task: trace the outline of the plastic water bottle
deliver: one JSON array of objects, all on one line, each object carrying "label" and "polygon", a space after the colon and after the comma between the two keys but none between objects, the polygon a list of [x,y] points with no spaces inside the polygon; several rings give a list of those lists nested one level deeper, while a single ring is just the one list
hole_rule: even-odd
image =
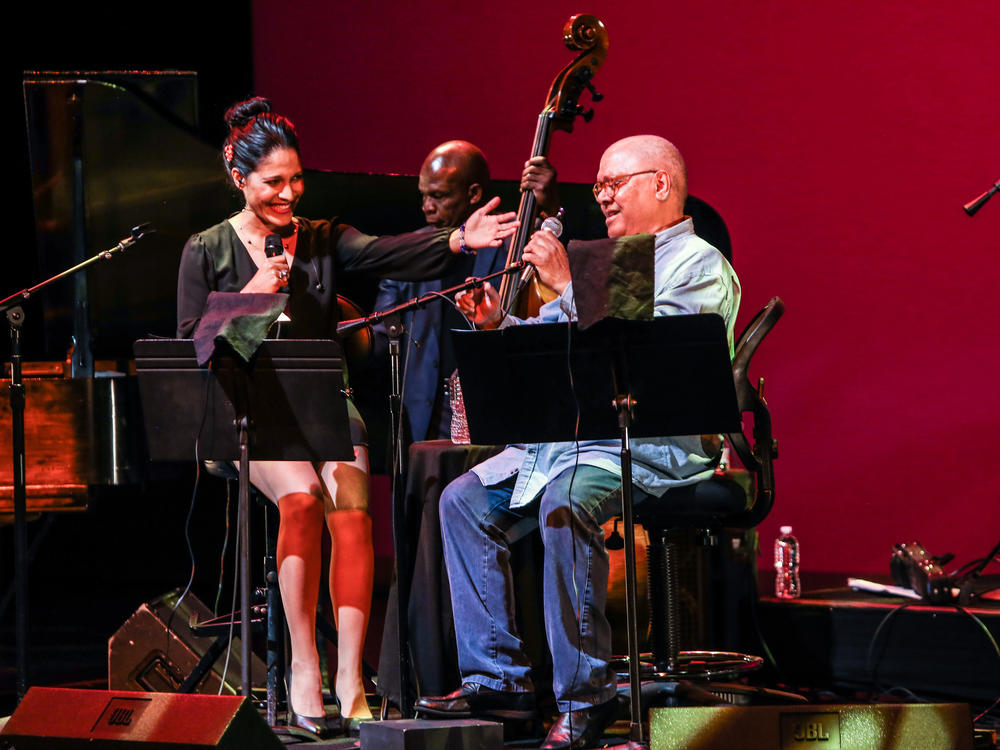
[{"label": "plastic water bottle", "polygon": [[780,527],[780,536],[775,540],[774,551],[774,565],[776,570],[775,591],[776,597],[786,599],[799,598],[801,591],[799,572],[800,557],[798,540],[792,533],[792,526],[786,525]]}]

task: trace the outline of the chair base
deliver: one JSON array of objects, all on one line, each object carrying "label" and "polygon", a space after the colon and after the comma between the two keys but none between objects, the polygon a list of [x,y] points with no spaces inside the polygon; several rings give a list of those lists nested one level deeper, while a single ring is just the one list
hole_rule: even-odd
[{"label": "chair base", "polygon": [[791,705],[808,703],[808,699],[800,694],[776,689],[750,685],[739,682],[701,682],[693,680],[652,680],[642,683],[642,703],[645,708],[688,706],[714,706],[725,705],[738,706],[761,705]]},{"label": "chair base", "polygon": [[[640,654],[640,678],[644,680],[668,680],[683,679],[706,680],[733,680],[744,674],[757,669],[763,665],[763,658],[758,656],[733,652],[711,651],[684,651],[678,653],[675,668],[668,669],[652,664],[652,654]],[[613,659],[611,665],[618,675],[627,677],[629,670],[628,656]]]}]

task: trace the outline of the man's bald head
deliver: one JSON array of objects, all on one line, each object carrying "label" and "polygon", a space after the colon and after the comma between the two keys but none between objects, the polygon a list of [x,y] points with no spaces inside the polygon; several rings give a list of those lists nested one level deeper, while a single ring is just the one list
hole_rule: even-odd
[{"label": "man's bald head", "polygon": [[422,197],[422,209],[429,224],[438,227],[456,226],[464,222],[472,212],[482,204],[490,178],[488,164],[482,150],[467,141],[453,140],[444,143],[432,150],[425,159],[420,171],[418,186]]},{"label": "man's bald head", "polygon": [[617,141],[608,148],[602,157],[597,177],[597,184],[605,186],[597,193],[597,199],[606,218],[609,236],[619,236],[644,232],[654,233],[675,223],[683,217],[683,208],[687,193],[687,175],[683,158],[675,146],[664,138],[653,135],[636,135]]}]

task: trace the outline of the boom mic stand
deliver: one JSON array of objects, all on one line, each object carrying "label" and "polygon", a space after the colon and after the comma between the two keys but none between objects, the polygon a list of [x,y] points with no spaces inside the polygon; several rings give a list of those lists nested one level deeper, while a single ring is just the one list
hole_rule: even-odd
[{"label": "boom mic stand", "polygon": [[26,403],[22,373],[21,334],[25,316],[21,304],[37,292],[58,280],[75,274],[100,260],[108,260],[123,252],[144,236],[156,231],[150,223],[144,223],[132,229],[130,234],[111,249],[103,251],[84,261],[44,281],[15,293],[0,301],[0,311],[6,315],[10,331],[10,362],[11,378],[9,386],[12,426],[14,535],[15,559],[15,628],[17,673],[16,684],[17,702],[23,698],[28,689],[28,616],[27,609],[28,587],[28,569],[26,514],[26,457],[24,420]]},{"label": "boom mic stand", "polygon": [[402,371],[400,342],[405,332],[402,317],[404,313],[423,308],[436,301],[440,301],[460,292],[481,287],[486,281],[523,270],[525,263],[519,262],[491,274],[438,291],[430,292],[389,309],[363,317],[343,321],[336,326],[338,334],[343,336],[363,327],[370,327],[384,321],[389,343],[390,369],[390,426],[392,437],[392,475],[391,482],[394,555],[397,591],[397,615],[400,688],[400,711],[403,718],[412,718],[413,695],[410,680],[410,668],[407,613],[410,589],[410,579],[400,573],[409,566],[401,566],[401,561],[409,561],[409,552],[405,543],[406,529],[403,490],[403,453],[401,425]]},{"label": "boom mic stand", "polygon": [[998,181],[988,190],[972,201],[966,204],[963,208],[967,215],[971,217],[996,193],[1000,190],[1000,180],[996,180]]}]

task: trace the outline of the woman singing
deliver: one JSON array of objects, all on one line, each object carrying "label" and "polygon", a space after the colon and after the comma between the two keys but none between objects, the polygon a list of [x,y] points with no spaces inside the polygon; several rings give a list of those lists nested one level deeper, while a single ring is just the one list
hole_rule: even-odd
[{"label": "woman singing", "polygon": [[[512,214],[488,215],[500,202],[497,197],[470,216],[461,230],[447,229],[376,238],[344,224],[304,219],[293,214],[305,187],[295,126],[286,118],[272,112],[269,100],[256,98],[233,105],[225,116],[230,131],[222,150],[227,174],[246,202],[240,212],[189,239],[183,251],[178,279],[178,336],[191,339],[210,292],[287,292],[290,323],[282,323],[283,338],[335,338],[338,319],[337,278],[342,271],[366,271],[405,281],[439,277],[446,273],[454,253],[467,249],[498,245],[517,228]],[[356,460],[349,462],[250,461],[250,482],[278,505],[280,520],[277,550],[279,581],[291,642],[290,723],[324,735],[326,728],[319,661],[315,641],[315,617],[321,574],[321,538],[324,521],[333,541],[328,582],[338,634],[338,663],[335,690],[345,727],[371,717],[362,682],[362,654],[372,594],[373,557],[371,521],[367,511],[369,488],[364,424],[349,403]],[[273,232],[281,235],[284,254],[266,258],[263,240]]]}]

